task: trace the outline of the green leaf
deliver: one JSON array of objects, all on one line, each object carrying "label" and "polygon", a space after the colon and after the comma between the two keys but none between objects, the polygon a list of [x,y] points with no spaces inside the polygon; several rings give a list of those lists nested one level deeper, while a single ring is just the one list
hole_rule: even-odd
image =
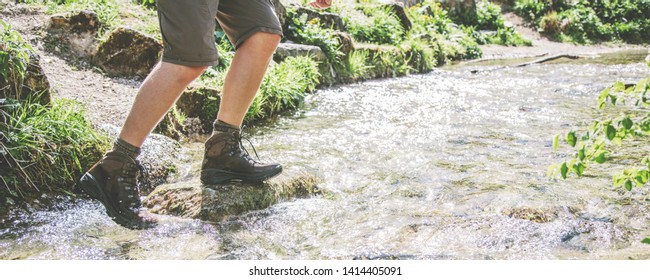
[{"label": "green leaf", "polygon": [[650,172],[646,170],[641,170],[639,171],[638,171],[637,175],[635,178],[637,182],[641,185],[647,184],[649,180],[650,182]]},{"label": "green leaf", "polygon": [[613,86],[614,91],[617,92],[624,91],[626,87],[624,82],[620,81],[617,81]]},{"label": "green leaf", "polygon": [[611,88],[607,88],[601,92],[598,99],[599,109],[601,109],[605,106],[607,98],[609,97],[609,95]]},{"label": "green leaf", "polygon": [[582,162],[578,162],[573,165],[573,169],[578,176],[582,176],[586,167]]},{"label": "green leaf", "polygon": [[624,186],[626,190],[631,191],[633,186],[633,182],[629,179],[625,181]]},{"label": "green leaf", "polygon": [[585,146],[583,146],[578,152],[578,158],[580,161],[584,161],[585,157],[586,157]]},{"label": "green leaf", "polygon": [[645,244],[650,244],[650,237],[643,239],[641,242]]},{"label": "green leaf", "polygon": [[566,162],[564,162],[560,167],[560,172],[563,179],[566,179],[568,174],[568,167]]},{"label": "green leaf", "polygon": [[616,104],[618,97],[615,95],[610,95],[611,104],[613,105],[617,105]]},{"label": "green leaf", "polygon": [[598,163],[601,164],[606,162],[607,160],[606,156],[606,152],[604,151],[599,151],[596,155],[593,160]]},{"label": "green leaf", "polygon": [[575,147],[577,139],[575,131],[572,131],[567,134],[567,142],[571,147]]},{"label": "green leaf", "polygon": [[615,127],[610,124],[606,126],[605,131],[607,139],[611,141],[611,140],[615,138],[616,136],[617,131]]},{"label": "green leaf", "polygon": [[629,117],[625,117],[627,118],[624,118],[621,122],[624,128],[628,130],[632,128],[633,124],[633,122]]},{"label": "green leaf", "polygon": [[553,140],[553,148],[554,152],[558,150],[557,149],[559,145],[559,135],[555,135],[554,139]]}]

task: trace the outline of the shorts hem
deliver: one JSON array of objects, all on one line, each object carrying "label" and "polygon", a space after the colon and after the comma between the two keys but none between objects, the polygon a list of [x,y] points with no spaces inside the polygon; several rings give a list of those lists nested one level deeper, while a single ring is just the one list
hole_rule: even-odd
[{"label": "shorts hem", "polygon": [[246,40],[255,34],[259,32],[269,33],[274,34],[280,35],[282,38],[283,34],[283,33],[282,29],[273,28],[271,27],[259,26],[251,29],[238,38],[237,42],[235,42],[235,49],[238,49],[245,41]]},{"label": "shorts hem", "polygon": [[179,65],[193,67],[210,66],[214,66],[218,64],[219,62],[218,60],[202,61],[191,61],[174,58],[171,58],[163,56],[162,59],[163,62]]}]

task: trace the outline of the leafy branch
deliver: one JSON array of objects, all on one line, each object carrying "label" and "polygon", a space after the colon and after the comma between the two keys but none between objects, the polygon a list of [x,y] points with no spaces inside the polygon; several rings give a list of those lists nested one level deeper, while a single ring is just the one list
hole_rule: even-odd
[{"label": "leafy branch", "polygon": [[[616,106],[629,105],[628,110],[617,117],[596,120],[583,134],[573,131],[568,132],[563,140],[569,146],[577,150],[572,158],[567,161],[549,166],[549,175],[554,176],[560,175],[565,180],[571,173],[582,176],[589,166],[594,163],[602,164],[609,160],[612,146],[623,146],[626,140],[637,139],[642,139],[650,136],[650,100],[648,96],[650,92],[650,78],[646,78],[635,84],[626,84],[622,82],[618,82],[602,91],[598,98],[598,109],[603,110],[609,106]],[[640,165],[627,167],[620,173],[613,176],[613,184],[617,187],[623,187],[630,192],[634,186],[641,187],[650,182],[650,157],[645,157],[640,161]],[[560,144],[560,136],[556,135],[553,141],[553,148],[556,152]]]}]

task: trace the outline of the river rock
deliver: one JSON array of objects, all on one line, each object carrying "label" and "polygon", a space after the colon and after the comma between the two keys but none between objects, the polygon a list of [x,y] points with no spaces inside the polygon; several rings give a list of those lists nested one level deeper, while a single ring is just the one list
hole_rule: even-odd
[{"label": "river rock", "polygon": [[100,27],[100,22],[97,14],[91,11],[83,10],[77,14],[71,15],[55,15],[50,18],[48,29],[48,40],[68,47],[75,56],[80,57],[91,57],[96,49],[97,42],[96,37]]},{"label": "river rock", "polygon": [[119,76],[144,78],[158,62],[163,46],[158,40],[137,31],[127,28],[118,28],[111,33],[106,40],[99,45],[97,52],[93,59],[95,63],[110,75]]},{"label": "river rock", "polygon": [[648,50],[649,54],[646,58],[646,60],[645,58],[646,62],[650,63],[650,49]]},{"label": "river rock", "polygon": [[198,178],[179,183],[159,186],[143,200],[143,205],[155,214],[169,215],[215,222],[221,221],[226,217],[234,215],[240,215],[247,212],[263,209],[279,202],[297,198],[304,198],[323,193],[317,186],[319,179],[309,174],[291,173],[286,171],[280,175],[263,183],[257,184],[235,183],[216,186],[202,186]]},{"label": "river rock", "polygon": [[345,56],[349,55],[349,53],[353,51],[355,48],[352,37],[348,33],[339,31],[335,31],[334,34],[338,41],[340,46],[339,51]]},{"label": "river rock", "polygon": [[342,19],[339,15],[331,13],[325,12],[321,12],[317,11],[307,8],[299,6],[294,5],[293,7],[295,10],[296,16],[301,17],[302,15],[306,15],[306,22],[314,19],[318,19],[321,25],[324,27],[345,32],[347,30],[345,25]]},{"label": "river rock", "polygon": [[387,4],[383,6],[386,8],[394,15],[399,19],[401,24],[404,29],[404,30],[409,31],[412,27],[412,23],[405,11],[403,6],[398,4],[392,3],[394,4]]}]

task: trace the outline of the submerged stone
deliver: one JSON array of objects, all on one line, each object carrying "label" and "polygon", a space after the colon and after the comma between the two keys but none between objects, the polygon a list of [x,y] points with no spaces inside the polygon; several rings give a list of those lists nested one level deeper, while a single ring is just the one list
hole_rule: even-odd
[{"label": "submerged stone", "polygon": [[552,209],[544,209],[522,208],[516,208],[514,209],[509,209],[502,211],[503,214],[512,218],[521,219],[530,221],[538,223],[547,223],[553,221],[558,215],[557,211]]},{"label": "submerged stone", "polygon": [[118,28],[112,32],[106,40],[100,44],[94,57],[94,62],[109,74],[117,76],[124,76],[132,78],[135,76],[142,78],[146,76],[158,62],[163,46],[158,40],[137,31],[126,28]]},{"label": "submerged stone", "polygon": [[323,194],[317,185],[319,181],[317,177],[307,174],[291,174],[286,172],[261,184],[235,183],[216,186],[207,186],[200,183],[198,177],[184,182],[159,186],[143,200],[143,205],[155,214],[169,215],[215,222],[219,222],[228,216],[239,215],[251,211],[264,209],[274,204],[296,198],[303,198]]}]

